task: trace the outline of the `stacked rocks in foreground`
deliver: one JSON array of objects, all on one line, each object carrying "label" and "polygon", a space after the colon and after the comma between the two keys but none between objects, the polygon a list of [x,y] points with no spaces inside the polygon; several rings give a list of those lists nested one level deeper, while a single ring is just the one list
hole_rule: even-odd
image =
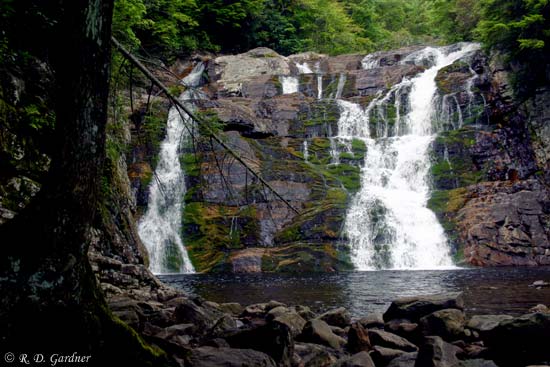
[{"label": "stacked rocks in foreground", "polygon": [[317,315],[306,306],[290,306],[274,301],[243,307],[236,303],[216,304],[197,297],[178,296],[163,303],[136,301],[129,299],[111,299],[111,307],[116,313],[144,336],[147,341],[160,347],[172,356],[176,365],[200,367],[221,366],[277,366],[300,367],[305,366],[374,367],[513,367],[550,363],[550,314],[547,308],[539,307],[532,313],[517,317],[502,315],[464,316],[462,295],[458,293],[423,297],[404,298],[394,301],[383,315],[374,313],[353,321],[345,308],[339,308]]}]

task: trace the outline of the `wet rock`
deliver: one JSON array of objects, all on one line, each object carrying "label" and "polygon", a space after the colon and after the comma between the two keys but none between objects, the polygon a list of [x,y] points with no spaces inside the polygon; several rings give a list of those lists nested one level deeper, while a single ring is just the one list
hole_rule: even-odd
[{"label": "wet rock", "polygon": [[349,329],[347,336],[348,336],[348,340],[347,349],[352,353],[358,353],[362,351],[367,351],[371,350],[371,343],[367,331],[360,322],[355,322],[357,323],[353,323]]},{"label": "wet rock", "polygon": [[498,325],[486,333],[484,340],[494,361],[500,366],[515,366],[540,363],[550,360],[550,348],[548,348],[548,340],[550,340],[550,314],[533,313],[507,320],[501,321]]},{"label": "wet rock", "polygon": [[344,327],[348,326],[351,322],[351,317],[346,308],[340,307],[326,312],[321,315],[317,318],[324,321],[328,324],[333,326]]},{"label": "wet rock", "polygon": [[407,353],[402,350],[396,349],[387,348],[379,346],[375,346],[371,352],[371,356],[377,367],[378,366],[385,366],[389,364],[392,360],[403,355]]},{"label": "wet rock", "polygon": [[375,345],[393,349],[397,349],[402,350],[408,352],[413,352],[419,349],[413,344],[406,339],[397,335],[385,331],[379,330],[369,330],[368,333],[371,343],[371,345]]},{"label": "wet rock", "polygon": [[295,343],[295,363],[292,365],[299,367],[328,367],[337,361],[337,355],[335,351],[321,345],[308,343]]},{"label": "wet rock", "polygon": [[369,354],[364,351],[355,354],[350,357],[342,359],[336,362],[332,367],[375,367],[375,365]]},{"label": "wet rock", "polygon": [[437,311],[421,318],[419,324],[424,335],[436,335],[441,337],[445,340],[450,341],[459,339],[462,335],[464,331],[465,316],[463,311],[456,309],[445,309],[443,310]]},{"label": "wet rock", "polygon": [[329,325],[331,329],[331,330],[334,334],[344,338],[347,336],[347,331],[349,328],[350,327],[346,327],[346,329],[341,328],[341,327]]},{"label": "wet rock", "polygon": [[418,353],[416,352],[412,352],[410,353],[406,353],[399,356],[392,360],[387,366],[388,367],[414,367],[417,357]]},{"label": "wet rock", "polygon": [[437,336],[430,336],[425,338],[425,343],[419,348],[417,359],[415,363],[415,367],[452,367],[460,362],[456,356],[461,352],[460,348],[446,342],[441,338]]},{"label": "wet rock", "polygon": [[205,346],[191,350],[185,360],[187,366],[194,367],[217,367],[221,366],[230,367],[243,367],[245,362],[248,366],[267,367],[276,367],[275,362],[266,354],[254,350],[246,349],[218,348]]},{"label": "wet rock", "polygon": [[374,313],[370,313],[365,317],[361,318],[359,321],[363,326],[364,327],[368,329],[373,328],[383,329],[385,324],[384,321],[383,314],[378,312],[372,312]]},{"label": "wet rock", "polygon": [[536,280],[538,281],[534,281],[530,286],[531,287],[539,288],[550,287],[550,282],[548,282],[541,280]]},{"label": "wet rock", "polygon": [[463,310],[464,304],[462,293],[447,293],[449,294],[444,294],[428,296],[422,296],[401,298],[392,302],[389,308],[384,314],[384,320],[387,321],[394,319],[407,319],[416,322],[422,317],[439,310],[453,308]]},{"label": "wet rock", "polygon": [[339,349],[347,342],[342,338],[334,334],[327,323],[318,319],[314,319],[307,322],[303,329],[302,333],[299,337],[299,340],[307,342],[315,343],[325,345],[335,349]]}]

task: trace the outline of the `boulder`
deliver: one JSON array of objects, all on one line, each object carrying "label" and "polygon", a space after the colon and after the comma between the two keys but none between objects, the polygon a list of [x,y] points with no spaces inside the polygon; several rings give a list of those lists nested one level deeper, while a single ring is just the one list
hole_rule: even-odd
[{"label": "boulder", "polygon": [[417,357],[418,353],[416,352],[412,352],[410,353],[406,353],[399,356],[392,360],[387,366],[388,367],[414,367]]},{"label": "boulder", "polygon": [[423,335],[436,335],[441,337],[445,340],[450,341],[459,339],[462,335],[464,331],[465,316],[463,311],[456,309],[445,309],[443,310],[437,311],[421,318],[419,322]]},{"label": "boulder", "polygon": [[294,312],[290,311],[278,316],[274,318],[274,321],[281,323],[287,326],[290,330],[293,337],[295,337],[301,334],[306,322],[301,316]]},{"label": "boulder", "polygon": [[367,330],[363,327],[361,323],[357,322],[351,325],[348,332],[348,340],[347,349],[352,353],[358,353],[362,351],[367,351],[371,350],[371,345]]},{"label": "boulder", "polygon": [[212,307],[200,303],[200,300],[182,299],[175,309],[174,316],[177,323],[188,323],[196,325],[198,331],[204,333],[208,332],[217,322],[221,318],[225,315],[222,312]]},{"label": "boulder", "polygon": [[384,320],[387,321],[394,319],[407,319],[416,322],[422,317],[439,310],[453,308],[463,310],[464,308],[464,303],[462,293],[448,293],[444,294],[427,296],[420,296],[401,298],[392,302],[389,308],[384,314]]},{"label": "boulder", "polygon": [[491,356],[499,366],[517,366],[545,362],[550,360],[550,350],[549,346],[550,334],[550,314],[536,313],[531,313],[511,319],[502,321],[495,327],[485,333],[484,340]]},{"label": "boulder", "polygon": [[303,329],[302,333],[299,337],[299,340],[307,342],[315,343],[325,345],[335,349],[339,349],[347,342],[342,338],[334,334],[327,323],[318,319],[314,319],[307,322]]},{"label": "boulder", "polygon": [[371,343],[371,345],[375,345],[393,349],[397,349],[402,350],[408,352],[414,352],[418,350],[417,346],[413,344],[406,339],[397,335],[385,331],[379,330],[369,330],[368,333]]},{"label": "boulder", "polygon": [[365,317],[361,318],[359,321],[363,326],[364,327],[368,329],[374,328],[383,329],[385,324],[384,321],[383,314],[378,312],[372,312],[374,313],[370,313]]},{"label": "boulder", "polygon": [[345,308],[341,307],[326,312],[317,317],[319,319],[324,321],[329,325],[341,327],[343,328],[347,326],[351,323],[351,317],[348,311]]},{"label": "boulder", "polygon": [[493,329],[498,326],[500,322],[513,319],[513,317],[508,315],[474,315],[469,320],[466,325],[468,328],[476,331],[483,335],[483,333],[487,332]]},{"label": "boulder", "polygon": [[380,346],[375,346],[371,352],[371,356],[377,367],[378,366],[385,366],[391,362],[394,359],[402,355],[407,353],[401,350],[382,347]]},{"label": "boulder", "polygon": [[295,356],[293,366],[304,367],[325,367],[332,366],[336,362],[338,357],[334,350],[317,344],[305,343],[295,343]]},{"label": "boulder", "polygon": [[498,367],[494,362],[490,360],[480,359],[473,359],[469,360],[459,361],[458,364],[454,365],[454,367]]},{"label": "boulder", "polygon": [[446,342],[441,338],[437,336],[429,336],[425,338],[425,343],[420,347],[415,365],[415,367],[452,367],[459,363],[457,356],[461,351],[461,349],[453,345]]},{"label": "boulder", "polygon": [[218,348],[205,346],[190,350],[185,360],[186,364],[184,365],[191,367],[217,367],[221,366],[228,367],[241,367],[245,366],[264,367],[276,367],[275,362],[266,354],[258,351],[247,349]]},{"label": "boulder", "polygon": [[370,356],[367,352],[363,351],[355,354],[350,357],[342,359],[336,362],[332,367],[376,367],[373,361]]},{"label": "boulder", "polygon": [[394,319],[385,324],[384,329],[390,332],[403,337],[415,343],[421,339],[422,335],[419,328],[417,323],[412,323],[408,320],[404,319]]},{"label": "boulder", "polygon": [[296,305],[298,306],[293,306],[289,308],[299,315],[307,321],[311,320],[312,319],[316,316],[314,312],[312,312],[310,308],[306,306]]},{"label": "boulder", "polygon": [[241,304],[237,303],[223,303],[219,305],[219,307],[221,311],[234,316],[239,316],[244,310],[243,306]]},{"label": "boulder", "polygon": [[254,349],[265,353],[272,357],[275,362],[280,366],[290,366],[292,357],[294,352],[294,341],[289,328],[284,324],[273,321],[258,327],[253,326],[246,328],[234,330],[222,336],[232,348]]}]

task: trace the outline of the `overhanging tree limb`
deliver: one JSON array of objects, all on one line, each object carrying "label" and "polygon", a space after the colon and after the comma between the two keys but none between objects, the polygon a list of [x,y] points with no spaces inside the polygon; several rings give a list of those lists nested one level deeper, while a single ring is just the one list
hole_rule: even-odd
[{"label": "overhanging tree limb", "polygon": [[199,118],[174,96],[170,93],[166,86],[147,69],[141,62],[128,51],[113,37],[111,37],[111,42],[123,56],[138,68],[154,84],[161,89],[174,105],[180,108],[192,119],[199,125],[219,144],[240,163],[255,177],[277,197],[283,202],[294,212],[299,215],[299,211],[295,208],[285,199],[264,179],[253,169],[230,147],[216,134],[206,122]]}]

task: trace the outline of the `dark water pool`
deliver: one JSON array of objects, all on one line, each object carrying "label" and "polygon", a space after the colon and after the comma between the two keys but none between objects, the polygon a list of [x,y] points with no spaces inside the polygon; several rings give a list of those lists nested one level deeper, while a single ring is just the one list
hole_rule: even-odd
[{"label": "dark water pool", "polygon": [[542,303],[550,306],[550,287],[538,290],[528,286],[538,279],[550,282],[550,266],[540,268],[508,268],[468,269],[437,271],[387,271],[305,274],[192,274],[162,275],[158,277],[166,283],[192,294],[198,295],[215,302],[238,302],[244,305],[272,300],[277,300],[291,305],[300,304],[309,306],[317,312],[331,308],[342,306],[348,308],[354,317],[360,317],[374,311],[385,311],[391,301],[398,297],[460,291],[464,292],[467,314],[522,314],[534,305]]}]

